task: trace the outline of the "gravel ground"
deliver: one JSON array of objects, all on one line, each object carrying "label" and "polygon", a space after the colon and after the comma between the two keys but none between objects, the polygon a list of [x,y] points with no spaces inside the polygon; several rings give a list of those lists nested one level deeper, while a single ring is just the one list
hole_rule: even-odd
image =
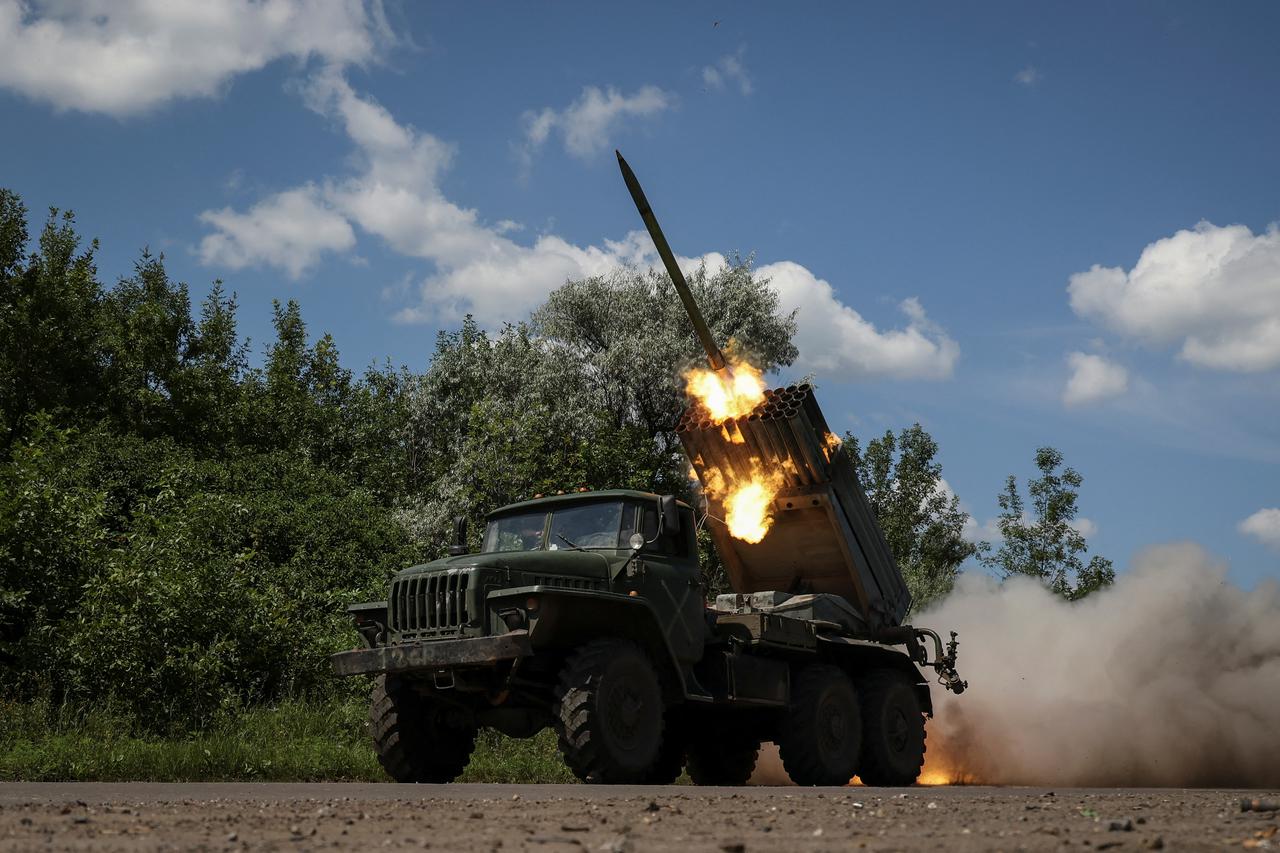
[{"label": "gravel ground", "polygon": [[[420,786],[349,784],[115,784],[1,783],[0,788],[0,851],[61,850],[290,850],[355,849],[501,851],[693,851],[952,850],[1200,850],[1280,848],[1280,792],[1210,790],[1138,789],[1113,790],[947,787],[826,789],[468,785]],[[1261,810],[1242,808],[1242,801],[1261,800]]]}]

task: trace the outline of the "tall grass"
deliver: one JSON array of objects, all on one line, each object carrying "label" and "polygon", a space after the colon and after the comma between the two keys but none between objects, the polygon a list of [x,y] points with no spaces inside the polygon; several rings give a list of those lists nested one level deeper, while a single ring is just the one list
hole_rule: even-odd
[{"label": "tall grass", "polygon": [[[39,700],[27,703],[0,702],[0,780],[56,781],[390,781],[376,761],[366,729],[366,704],[351,700],[318,701],[297,700],[225,714],[200,731],[163,736],[149,733],[126,713],[114,707],[74,708]],[[548,730],[529,740],[515,740],[487,730],[481,733],[471,762],[459,781],[541,783],[574,781],[557,752],[554,736]]]}]

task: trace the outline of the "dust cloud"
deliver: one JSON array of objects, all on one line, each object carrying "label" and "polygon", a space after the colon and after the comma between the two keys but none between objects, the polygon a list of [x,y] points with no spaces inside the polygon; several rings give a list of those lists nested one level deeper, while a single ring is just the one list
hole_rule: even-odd
[{"label": "dust cloud", "polygon": [[1280,787],[1280,586],[1269,580],[1249,592],[1228,582],[1225,569],[1197,544],[1150,547],[1110,588],[1071,605],[1028,579],[997,584],[989,578],[967,576],[940,606],[914,619],[917,624],[960,632],[960,671],[971,689],[959,697],[935,689],[936,717],[930,724],[926,770],[942,771],[952,778],[988,784],[1111,786]]}]

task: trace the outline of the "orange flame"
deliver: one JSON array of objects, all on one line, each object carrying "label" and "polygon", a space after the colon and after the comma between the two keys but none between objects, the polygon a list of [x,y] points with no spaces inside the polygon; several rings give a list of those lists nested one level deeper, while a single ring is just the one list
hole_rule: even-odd
[{"label": "orange flame", "polygon": [[781,474],[774,472],[765,474],[760,468],[754,457],[752,477],[744,483],[736,483],[731,486],[725,498],[725,521],[731,535],[754,545],[762,540],[773,524],[773,501],[784,482]]},{"label": "orange flame", "polygon": [[765,399],[765,384],[762,371],[740,358],[728,354],[726,366],[723,370],[717,371],[701,368],[690,369],[685,375],[686,393],[702,405],[715,423],[721,423],[729,418],[747,414]]}]

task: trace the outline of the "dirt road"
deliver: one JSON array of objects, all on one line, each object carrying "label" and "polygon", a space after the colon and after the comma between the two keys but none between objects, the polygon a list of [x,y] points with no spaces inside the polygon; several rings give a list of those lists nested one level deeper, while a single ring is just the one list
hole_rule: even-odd
[{"label": "dirt road", "polygon": [[351,849],[574,852],[699,851],[947,850],[1173,850],[1280,849],[1280,810],[1242,810],[1241,799],[1278,803],[1280,792],[1156,789],[1103,790],[952,787],[897,789],[850,788],[834,789],[467,785],[425,786],[349,784],[108,784],[4,783],[0,785],[0,851],[59,850],[289,850]]}]

